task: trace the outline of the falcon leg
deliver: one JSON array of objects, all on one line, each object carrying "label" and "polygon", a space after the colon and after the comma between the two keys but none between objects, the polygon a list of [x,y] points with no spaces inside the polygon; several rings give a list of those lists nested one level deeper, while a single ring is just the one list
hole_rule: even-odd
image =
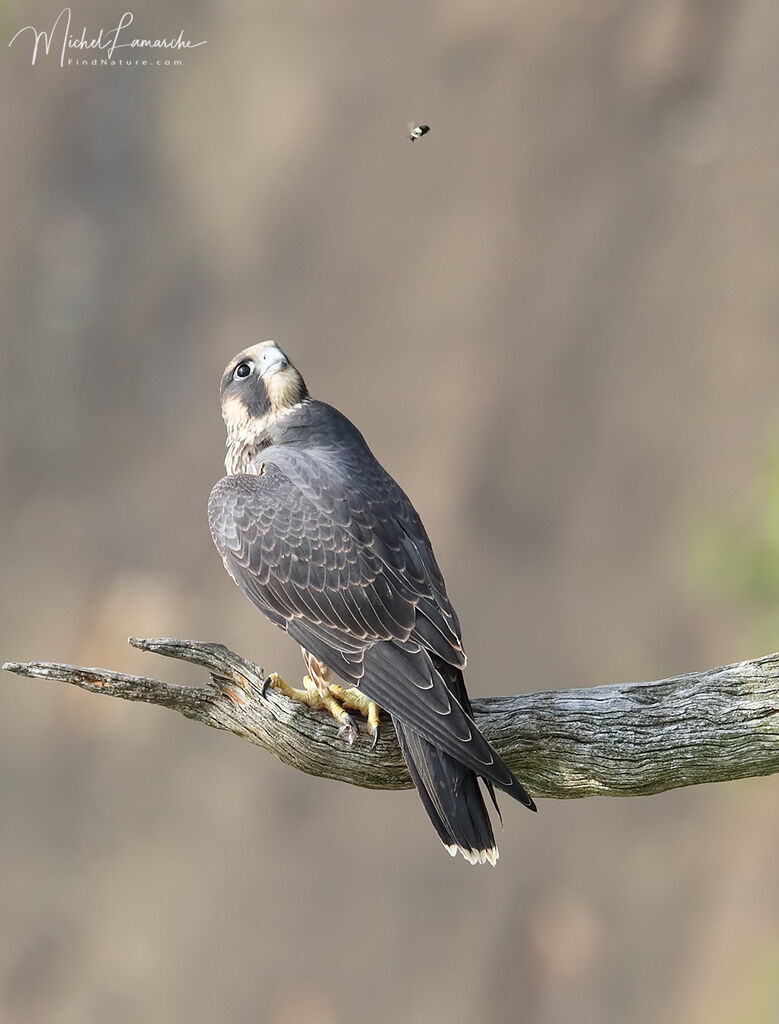
[{"label": "falcon leg", "polygon": [[372,737],[372,749],[377,745],[379,734],[379,708],[377,704],[366,697],[355,687],[346,689],[337,684],[330,684],[329,689],[333,697],[346,707],[359,712],[366,717],[368,731]]},{"label": "falcon leg", "polygon": [[312,709],[325,708],[340,723],[338,734],[347,740],[351,745],[358,736],[358,729],[355,721],[330,693],[322,693],[314,680],[307,674],[303,679],[304,689],[299,689],[292,686],[276,673],[272,673],[263,682],[263,692],[269,687],[275,690],[291,700],[304,704]]}]

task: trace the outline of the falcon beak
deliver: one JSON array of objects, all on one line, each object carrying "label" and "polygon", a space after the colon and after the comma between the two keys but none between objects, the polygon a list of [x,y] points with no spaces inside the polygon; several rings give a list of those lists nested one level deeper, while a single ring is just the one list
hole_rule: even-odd
[{"label": "falcon beak", "polygon": [[282,351],[274,345],[269,345],[262,350],[259,359],[259,369],[260,377],[265,378],[289,366],[289,361]]}]

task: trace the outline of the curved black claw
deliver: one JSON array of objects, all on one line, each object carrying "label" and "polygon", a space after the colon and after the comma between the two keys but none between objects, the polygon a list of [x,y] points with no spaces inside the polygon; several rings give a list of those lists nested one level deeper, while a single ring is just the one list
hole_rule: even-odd
[{"label": "curved black claw", "polygon": [[267,690],[272,680],[274,674],[272,673],[264,678],[261,684],[260,694],[263,698],[266,696]]},{"label": "curved black claw", "polygon": [[[376,748],[379,738],[379,728],[378,724],[372,729],[372,737],[371,750],[374,750]],[[370,731],[370,724],[369,729]]]},{"label": "curved black claw", "polygon": [[358,735],[358,729],[355,721],[352,716],[345,713],[337,735],[345,739],[350,745],[353,744]]}]

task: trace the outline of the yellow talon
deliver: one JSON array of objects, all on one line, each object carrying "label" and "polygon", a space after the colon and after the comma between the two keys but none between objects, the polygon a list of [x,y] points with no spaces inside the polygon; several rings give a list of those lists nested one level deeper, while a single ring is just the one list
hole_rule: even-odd
[{"label": "yellow talon", "polygon": [[373,739],[372,748],[377,744],[379,733],[379,714],[380,710],[377,704],[370,700],[355,687],[346,689],[337,684],[330,684],[329,689],[331,694],[346,707],[359,712],[366,717],[368,730]]},{"label": "yellow talon", "polygon": [[272,673],[265,678],[262,685],[263,695],[269,686],[289,699],[302,703],[313,709],[323,708],[329,711],[340,725],[339,736],[343,736],[351,745],[358,736],[357,724],[344,708],[357,711],[366,718],[368,731],[373,740],[372,746],[375,747],[379,737],[379,707],[355,687],[345,688],[337,684],[329,684],[324,677],[321,685],[308,673],[303,679],[303,689],[298,689],[290,685],[277,673]]},{"label": "yellow talon", "polygon": [[269,687],[275,690],[288,698],[311,706],[308,691],[294,688],[289,684],[277,673],[272,673],[263,680],[261,691],[263,696]]},{"label": "yellow talon", "polygon": [[[310,675],[303,677],[303,690],[292,686],[276,673],[271,673],[263,682],[263,693],[269,686],[289,699],[303,704],[313,709],[325,708],[340,725],[338,735],[344,737],[351,745],[357,737],[358,731],[356,723],[331,692],[322,692]],[[356,704],[351,696],[343,702],[350,707],[361,709],[361,705]],[[345,694],[348,692],[339,687],[336,689]]]}]

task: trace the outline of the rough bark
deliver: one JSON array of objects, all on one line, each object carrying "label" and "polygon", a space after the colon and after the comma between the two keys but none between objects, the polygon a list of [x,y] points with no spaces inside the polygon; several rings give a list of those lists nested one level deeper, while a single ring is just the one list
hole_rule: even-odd
[{"label": "rough bark", "polygon": [[[474,712],[480,728],[534,796],[559,798],[646,795],[688,785],[765,775],[779,771],[779,653],[758,659],[648,683],[620,684],[474,700]],[[129,639],[136,648],[201,665],[210,672],[210,682],[200,687],[181,686],[112,671],[44,662],[6,663],[3,668],[20,675],[68,682],[89,691],[164,706],[212,727],[227,730],[266,749],[300,771],[368,788],[401,789],[412,786],[389,719],[383,715],[380,739],[375,749],[363,733],[353,745],[338,737],[336,723],[327,713],[295,703],[269,688],[262,696],[263,670],[221,645],[172,639]]]}]

